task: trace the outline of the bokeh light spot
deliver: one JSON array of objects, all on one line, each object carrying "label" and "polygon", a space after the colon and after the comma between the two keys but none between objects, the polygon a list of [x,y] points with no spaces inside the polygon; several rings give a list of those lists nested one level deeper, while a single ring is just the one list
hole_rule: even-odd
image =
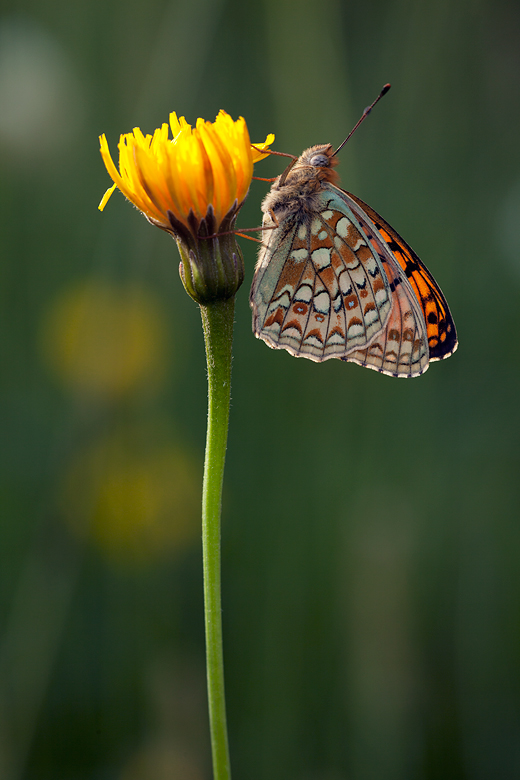
[{"label": "bokeh light spot", "polygon": [[118,287],[101,280],[92,279],[64,292],[53,302],[44,319],[42,330],[42,349],[45,360],[70,391],[82,395],[118,397],[144,384],[155,385],[161,378],[165,364],[171,365],[171,355],[165,356],[165,324],[160,302],[152,293],[136,285],[123,287]]},{"label": "bokeh light spot", "polygon": [[200,503],[201,475],[194,459],[178,445],[166,444],[142,446],[139,437],[131,437],[126,433],[114,435],[98,442],[76,456],[72,461],[64,477],[61,489],[60,502],[65,519],[71,529],[82,538],[90,539],[101,551],[118,563],[145,565],[169,556],[200,537]]}]

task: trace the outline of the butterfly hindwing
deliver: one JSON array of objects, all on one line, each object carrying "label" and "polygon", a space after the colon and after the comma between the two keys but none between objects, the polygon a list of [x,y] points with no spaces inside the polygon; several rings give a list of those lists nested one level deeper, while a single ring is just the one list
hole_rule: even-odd
[{"label": "butterfly hindwing", "polygon": [[[383,328],[392,308],[390,287],[379,256],[364,234],[361,226],[336,187],[322,190],[315,201],[316,209],[311,215],[304,211],[294,216],[290,222],[265,231],[251,294],[255,333],[273,348],[284,348],[294,355],[307,357],[317,362],[344,355],[351,350],[366,348]],[[264,229],[274,225],[268,212],[264,218]]]}]

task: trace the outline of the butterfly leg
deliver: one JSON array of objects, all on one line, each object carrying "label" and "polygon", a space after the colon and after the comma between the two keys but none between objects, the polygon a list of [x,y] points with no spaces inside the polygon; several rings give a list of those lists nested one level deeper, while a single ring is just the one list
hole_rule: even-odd
[{"label": "butterfly leg", "polygon": [[267,230],[271,230],[275,229],[279,225],[274,225],[270,226],[261,226],[253,228],[248,228],[240,229],[239,231],[235,230],[231,231],[225,231],[218,233],[211,234],[207,236],[199,236],[199,238],[204,240],[217,238],[223,235],[229,235],[233,234],[245,238],[261,243],[260,240],[249,236],[243,235],[246,232],[259,232]]},{"label": "butterfly leg", "polygon": [[269,209],[269,213],[274,223],[274,226],[272,227],[276,228],[280,226],[279,223],[279,222],[273,210],[274,209]]}]

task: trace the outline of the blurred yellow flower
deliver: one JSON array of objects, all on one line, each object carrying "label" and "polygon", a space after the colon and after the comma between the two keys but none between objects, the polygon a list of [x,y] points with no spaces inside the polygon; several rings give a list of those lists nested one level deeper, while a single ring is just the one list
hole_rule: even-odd
[{"label": "blurred yellow flower", "polygon": [[71,458],[63,477],[59,498],[62,515],[73,532],[82,538],[88,539],[111,560],[123,565],[138,566],[147,565],[180,551],[200,538],[199,499],[201,475],[193,457],[175,442],[155,443],[157,431],[122,430],[98,441]]},{"label": "blurred yellow flower", "polygon": [[119,397],[141,386],[154,386],[161,379],[166,361],[166,346],[165,341],[166,325],[161,308],[161,301],[150,292],[137,285],[118,286],[101,279],[90,278],[74,287],[64,290],[52,304],[42,323],[41,342],[44,359],[70,390],[79,395],[106,398]]},{"label": "blurred yellow flower", "polygon": [[[258,149],[267,150],[264,154],[252,148],[246,123],[242,117],[235,121],[222,109],[213,123],[199,118],[194,129],[182,116],[179,120],[175,113],[170,114],[170,125],[165,123],[151,135],[144,135],[138,127],[133,132],[121,135],[119,145],[119,172],[112,160],[105,135],[100,136],[100,151],[107,170],[115,184],[106,192],[99,206],[101,211],[116,187],[154,224],[170,232],[178,232],[176,221],[181,223],[196,236],[199,224],[211,210],[217,229],[232,209],[238,211],[247,194],[252,179],[254,163],[269,155],[268,147],[275,138],[271,133],[263,144],[255,144]],[[170,126],[173,139],[168,138]]]}]

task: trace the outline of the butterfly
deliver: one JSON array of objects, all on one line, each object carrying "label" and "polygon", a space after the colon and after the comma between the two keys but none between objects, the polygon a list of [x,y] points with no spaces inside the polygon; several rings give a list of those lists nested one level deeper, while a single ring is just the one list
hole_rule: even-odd
[{"label": "butterfly", "polygon": [[333,358],[355,363],[394,377],[414,377],[426,372],[430,362],[448,358],[458,346],[455,326],[446,299],[433,277],[413,250],[389,224],[366,203],[338,186],[339,177],[334,168],[338,161],[332,146],[328,144],[310,147],[277,178],[263,202],[263,236],[250,295],[254,334],[274,349],[285,349],[292,355],[320,362]]}]

